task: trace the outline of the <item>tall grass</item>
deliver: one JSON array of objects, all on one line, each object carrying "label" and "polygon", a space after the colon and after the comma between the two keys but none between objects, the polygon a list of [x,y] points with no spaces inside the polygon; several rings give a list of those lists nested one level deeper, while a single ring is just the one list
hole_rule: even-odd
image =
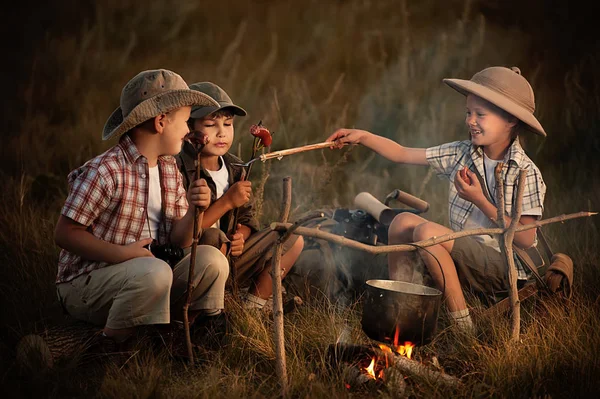
[{"label": "tall grass", "polygon": [[[140,70],[163,67],[177,71],[190,83],[209,79],[224,88],[250,115],[235,121],[237,137],[232,151],[247,159],[252,141],[247,128],[260,120],[275,133],[273,150],[322,141],[339,126],[364,128],[411,146],[429,146],[463,138],[464,98],[441,83],[443,77],[468,78],[486,65],[518,65],[536,90],[537,114],[550,136],[545,140],[527,137],[526,150],[541,170],[548,187],[544,211],[546,216],[600,208],[597,158],[600,148],[600,84],[597,73],[600,58],[596,52],[565,68],[559,81],[550,65],[551,55],[532,51],[534,38],[489,22],[477,11],[483,2],[455,0],[446,3],[446,13],[439,13],[436,1],[351,1],[343,2],[295,1],[212,3],[209,10],[196,1],[181,1],[174,6],[155,1],[140,7],[137,1],[110,0],[96,4],[92,19],[83,20],[76,36],[45,35],[34,54],[26,90],[20,94],[26,101],[18,134],[8,134],[0,152],[3,187],[0,205],[0,297],[2,301],[0,356],[10,360],[15,340],[38,325],[55,323],[62,315],[53,290],[58,252],[51,235],[66,194],[66,173],[115,143],[100,141],[100,133],[107,116],[117,107],[121,87]],[[420,396],[564,396],[598,390],[598,305],[600,274],[597,217],[546,227],[552,245],[575,259],[575,297],[567,303],[541,305],[526,312],[521,343],[510,345],[506,320],[481,320],[481,336],[474,340],[455,335],[442,318],[439,338],[417,352],[424,359],[435,353],[448,372],[464,377],[465,388],[451,393],[424,381],[411,381],[409,394]],[[87,368],[85,381],[70,379],[83,371],[64,367],[54,379],[39,384],[51,396],[75,396],[84,391],[107,397],[212,397],[216,396],[269,397],[278,394],[273,361],[274,352],[269,322],[246,318],[231,305],[237,328],[224,350],[207,353],[203,365],[193,369],[170,361],[162,354],[142,350],[127,363]],[[432,205],[426,217],[443,224],[447,217],[447,187],[424,168],[394,165],[360,146],[339,151],[312,152],[255,166],[252,177],[260,200],[261,222],[266,224],[278,216],[282,177],[293,176],[293,216],[316,207],[352,207],[354,195],[367,190],[380,199],[396,187],[421,196]],[[343,371],[329,368],[325,361],[325,348],[341,335],[340,325],[349,325],[355,342],[366,342],[359,325],[360,305],[342,310],[330,304],[311,304],[286,319],[286,339],[292,395],[299,397],[350,396],[343,383]],[[25,392],[32,387],[15,379],[11,361],[2,362],[2,381]],[[386,390],[377,393],[383,397],[397,397]]]}]

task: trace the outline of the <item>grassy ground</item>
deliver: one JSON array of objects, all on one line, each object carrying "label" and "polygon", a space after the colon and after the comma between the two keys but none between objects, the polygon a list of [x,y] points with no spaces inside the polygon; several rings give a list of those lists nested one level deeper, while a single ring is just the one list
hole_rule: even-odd
[{"label": "grassy ground", "polygon": [[[107,117],[117,105],[122,85],[140,70],[162,67],[179,72],[189,83],[208,79],[222,86],[250,115],[236,122],[235,152],[247,159],[250,149],[249,125],[261,119],[275,133],[273,150],[321,141],[338,127],[356,125],[411,146],[427,146],[464,138],[462,97],[440,83],[443,77],[467,77],[489,65],[518,65],[535,88],[538,116],[548,133],[548,139],[527,138],[526,151],[541,169],[548,187],[544,216],[600,209],[599,156],[600,148],[600,56],[595,47],[585,45],[565,19],[573,9],[522,7],[536,16],[523,25],[495,2],[452,0],[442,12],[437,2],[365,1],[227,3],[215,3],[208,9],[193,1],[179,1],[175,7],[153,2],[143,8],[133,1],[110,1],[97,5],[72,3],[54,26],[28,55],[13,104],[17,119],[5,133],[0,158],[2,190],[0,205],[0,269],[2,383],[22,396],[179,397],[272,397],[278,393],[273,360],[274,353],[269,322],[258,322],[233,309],[237,327],[224,350],[205,354],[200,368],[188,368],[157,353],[142,350],[125,363],[73,361],[58,368],[51,378],[31,381],[18,377],[12,360],[14,344],[21,335],[62,319],[53,288],[58,251],[51,235],[66,193],[66,173],[113,144],[100,141],[100,131]],[[447,372],[463,378],[464,387],[452,392],[428,381],[409,379],[407,395],[419,397],[578,396],[600,391],[599,377],[600,328],[598,314],[600,287],[598,221],[596,217],[549,226],[546,230],[556,250],[568,253],[575,261],[575,297],[566,303],[524,306],[522,341],[511,345],[507,319],[478,320],[478,339],[464,338],[447,328],[443,314],[435,342],[416,350],[416,358],[426,362],[435,355]],[[263,224],[277,218],[283,176],[293,176],[293,215],[322,206],[351,206],[355,194],[365,190],[380,198],[397,187],[430,201],[429,219],[445,222],[447,187],[424,168],[394,165],[361,147],[343,151],[309,153],[254,167],[253,174]],[[325,348],[338,339],[344,325],[349,325],[354,342],[368,342],[360,328],[360,303],[343,310],[325,303],[311,303],[286,319],[288,366],[293,397],[373,397],[373,392],[349,392],[344,385],[344,371],[327,367]],[[383,397],[403,396],[384,389],[377,394]]]}]

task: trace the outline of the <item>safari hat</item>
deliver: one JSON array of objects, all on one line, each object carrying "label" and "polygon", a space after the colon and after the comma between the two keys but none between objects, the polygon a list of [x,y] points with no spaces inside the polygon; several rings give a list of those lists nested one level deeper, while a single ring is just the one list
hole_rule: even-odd
[{"label": "safari hat", "polygon": [[200,119],[214,112],[227,108],[231,109],[235,115],[246,116],[247,112],[242,108],[234,104],[228,94],[219,86],[211,82],[197,82],[199,83],[194,83],[189,86],[190,89],[206,94],[215,100],[219,104],[216,106],[212,105],[208,105],[192,107],[191,118]]},{"label": "safari hat", "polygon": [[454,79],[443,79],[443,82],[464,95],[474,94],[486,100],[524,122],[530,130],[537,134],[545,137],[546,133],[541,125],[534,115],[535,105],[534,92],[528,81],[522,76],[519,68],[515,67],[510,68],[502,67],[489,67],[475,74],[470,80]]},{"label": "safari hat", "polygon": [[119,136],[140,124],[158,115],[181,107],[198,105],[209,106],[219,105],[211,97],[203,93],[189,89],[188,85],[181,76],[174,72],[163,69],[143,71],[130,80],[123,88],[120,99],[120,106],[111,115],[105,124],[102,139],[107,140],[113,137]]}]

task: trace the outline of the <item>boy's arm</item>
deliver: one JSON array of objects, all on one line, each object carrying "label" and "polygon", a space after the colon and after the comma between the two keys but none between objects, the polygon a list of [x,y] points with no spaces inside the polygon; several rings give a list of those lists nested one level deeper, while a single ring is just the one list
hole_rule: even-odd
[{"label": "boy's arm", "polygon": [[87,230],[87,226],[79,223],[61,214],[56,226],[54,235],[55,243],[60,247],[87,260],[106,262],[110,264],[115,264],[123,262],[127,260],[139,257],[153,257],[152,253],[143,247],[151,243],[152,239],[148,238],[126,245],[118,245],[99,239]]},{"label": "boy's arm", "polygon": [[187,192],[187,201],[189,205],[185,214],[181,219],[173,220],[172,228],[170,234],[170,242],[183,248],[191,246],[193,239],[193,228],[195,216],[195,208],[196,206],[200,208],[203,213],[210,205],[211,191],[204,179],[200,179],[192,182]]},{"label": "boy's arm", "polygon": [[[480,209],[482,213],[490,219],[495,222],[497,218],[497,207],[489,201],[483,192],[481,185],[475,173],[467,169],[466,173],[469,178],[469,184],[457,173],[454,183],[459,196],[464,199],[473,203],[476,207]],[[526,249],[532,246],[535,241],[536,229],[532,228],[521,232],[515,232],[514,241],[519,248]],[[537,216],[527,215],[522,215],[519,220],[519,224],[522,225],[533,223],[537,220]],[[509,226],[512,219],[506,215],[504,216],[505,226]]]},{"label": "boy's arm", "polygon": [[428,165],[426,154],[426,149],[420,148],[411,148],[402,146],[396,142],[387,138],[373,134],[367,131],[355,129],[339,129],[325,141],[337,141],[339,147],[344,144],[361,144],[371,149],[391,161],[398,163],[421,165]]},{"label": "boy's arm", "polygon": [[252,190],[250,181],[238,181],[229,188],[222,197],[217,200],[212,204],[208,208],[205,212],[202,224],[202,228],[209,228],[228,212],[245,204],[250,200],[251,190]]}]

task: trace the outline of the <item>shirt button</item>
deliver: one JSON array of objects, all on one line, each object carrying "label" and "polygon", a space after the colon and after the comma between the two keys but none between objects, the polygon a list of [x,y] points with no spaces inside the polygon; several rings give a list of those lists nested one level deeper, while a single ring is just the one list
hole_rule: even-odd
[{"label": "shirt button", "polygon": [[141,176],[142,178],[146,178],[146,174],[144,172]]},{"label": "shirt button", "polygon": [[141,206],[139,209],[140,212],[143,212],[144,210],[143,206],[142,208]]}]

